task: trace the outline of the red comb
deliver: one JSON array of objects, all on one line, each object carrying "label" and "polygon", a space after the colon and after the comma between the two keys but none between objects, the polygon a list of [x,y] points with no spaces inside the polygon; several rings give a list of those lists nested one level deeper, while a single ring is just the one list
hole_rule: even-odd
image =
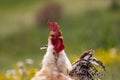
[{"label": "red comb", "polygon": [[63,40],[61,36],[62,36],[62,33],[60,29],[58,24],[53,20],[49,21],[51,20],[48,21],[48,25],[50,29],[50,31],[54,32],[50,35],[54,35],[50,38],[51,40],[52,45],[53,43],[54,49],[56,52],[57,53],[58,53],[64,49],[64,47]]},{"label": "red comb", "polygon": [[51,31],[53,31],[55,36],[59,36],[58,37],[62,35],[62,33],[60,29],[58,24],[56,24],[58,23],[53,20],[51,22],[49,19],[48,24],[48,25]]}]

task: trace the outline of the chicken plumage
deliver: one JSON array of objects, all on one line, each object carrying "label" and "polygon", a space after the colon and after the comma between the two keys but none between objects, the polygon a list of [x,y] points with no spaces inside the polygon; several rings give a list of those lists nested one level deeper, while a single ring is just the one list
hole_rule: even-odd
[{"label": "chicken plumage", "polygon": [[52,20],[53,21],[49,21],[48,24],[49,27],[51,32],[50,31],[50,35],[48,39],[48,43],[47,46],[46,46],[42,48],[40,49],[44,49],[46,47],[46,53],[42,61],[42,67],[40,71],[38,71],[32,79],[33,80],[71,80],[69,74],[69,73],[72,69],[72,66],[64,50],[64,46],[62,33],[60,29],[59,30],[59,25],[55,22]]},{"label": "chicken plumage", "polygon": [[50,30],[50,34],[48,40],[48,44],[41,48],[42,49],[46,49],[46,54],[45,54],[43,59],[42,62],[42,67],[40,71],[36,72],[35,76],[31,79],[34,80],[94,80],[94,76],[97,76],[99,80],[100,80],[101,74],[96,68],[93,64],[93,63],[99,65],[105,72],[105,67],[101,61],[97,60],[97,59],[92,57],[92,55],[93,55],[95,51],[94,50],[90,50],[85,52],[80,56],[78,60],[71,65],[71,64],[64,50],[65,47],[64,46],[62,33],[60,29],[58,24],[52,20],[53,21],[48,21],[48,25]]},{"label": "chicken plumage", "polygon": [[73,79],[78,80],[93,80],[97,78],[97,80],[101,80],[100,79],[102,75],[102,73],[98,71],[94,65],[93,64],[99,65],[104,71],[106,71],[105,67],[101,61],[97,60],[97,59],[92,57],[95,52],[94,50],[90,50],[85,52],[84,52],[77,61],[72,64],[72,69],[70,73],[70,75]]}]

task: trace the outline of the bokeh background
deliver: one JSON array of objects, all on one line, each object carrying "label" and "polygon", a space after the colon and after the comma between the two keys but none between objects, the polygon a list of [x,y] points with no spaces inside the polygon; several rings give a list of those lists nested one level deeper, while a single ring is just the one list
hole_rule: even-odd
[{"label": "bokeh background", "polygon": [[[95,57],[99,59],[105,64],[107,71],[104,73],[103,80],[119,80],[120,78],[120,0],[0,0],[0,79],[2,80],[6,79],[2,76],[7,74],[6,73],[7,71],[11,69],[15,69],[16,63],[20,62],[24,62],[25,63],[27,58],[28,63],[33,65],[32,66],[32,70],[35,69],[40,69],[40,64],[44,54],[45,54],[45,51],[40,51],[40,47],[47,43],[47,39],[49,34],[49,30],[47,26],[47,20],[53,18],[58,22],[63,33],[65,46],[65,50],[71,62],[74,62],[80,55],[83,52],[90,49],[94,49],[96,52]],[[33,74],[28,78],[24,79],[14,79],[15,80],[29,80],[29,79]],[[13,80],[11,77],[7,80]]]}]

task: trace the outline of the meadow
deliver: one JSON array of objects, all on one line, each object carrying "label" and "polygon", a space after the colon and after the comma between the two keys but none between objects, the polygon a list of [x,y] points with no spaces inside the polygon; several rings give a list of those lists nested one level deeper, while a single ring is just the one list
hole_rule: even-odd
[{"label": "meadow", "polygon": [[[70,0],[69,2],[67,1],[62,0],[58,3],[60,3],[65,7],[64,12],[60,19],[56,21],[59,23],[59,24],[63,33],[65,46],[65,50],[71,62],[74,62],[80,55],[83,52],[90,49],[94,49],[96,52],[94,56],[100,60],[105,64],[107,72],[104,72],[103,80],[119,80],[120,78],[120,41],[120,10],[114,10],[110,9],[110,0],[106,1],[98,1],[93,0],[90,2],[86,0],[74,1]],[[41,63],[41,61],[45,52],[40,50],[40,47],[47,43],[47,39],[49,34],[49,30],[47,26],[48,25],[37,26],[34,22],[34,15],[36,11],[36,10],[40,9],[45,5],[46,1],[40,0],[33,0],[35,1],[29,0],[11,0],[10,2],[6,0],[0,0],[0,80],[28,80],[33,76],[36,71],[40,69]],[[18,68],[22,66],[23,68],[24,66],[24,70],[20,69]]]}]

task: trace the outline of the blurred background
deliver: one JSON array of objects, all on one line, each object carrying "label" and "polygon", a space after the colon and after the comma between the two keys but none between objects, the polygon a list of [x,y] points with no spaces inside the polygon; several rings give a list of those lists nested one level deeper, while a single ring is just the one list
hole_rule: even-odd
[{"label": "blurred background", "polygon": [[120,0],[0,0],[0,73],[4,72],[8,69],[12,68],[16,62],[21,61],[25,61],[26,59],[30,59],[34,60],[34,62],[33,66],[36,68],[40,69],[40,64],[44,54],[45,54],[45,51],[40,51],[40,47],[47,43],[47,39],[49,34],[49,30],[47,24],[48,19],[54,18],[59,24],[64,36],[65,50],[71,62],[74,62],[80,55],[83,52],[90,49],[94,49],[96,52],[95,57],[101,60],[105,64],[107,71],[105,75],[103,80],[119,80],[120,78]]}]

